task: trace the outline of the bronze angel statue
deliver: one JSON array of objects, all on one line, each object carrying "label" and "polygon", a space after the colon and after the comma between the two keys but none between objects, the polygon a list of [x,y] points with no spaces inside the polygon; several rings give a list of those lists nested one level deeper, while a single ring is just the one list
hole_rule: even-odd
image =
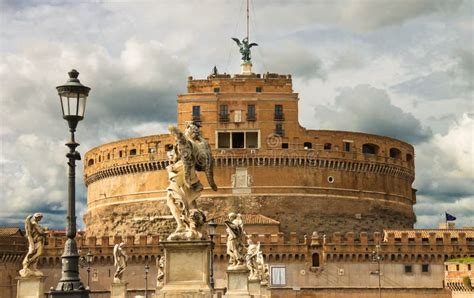
[{"label": "bronze angel statue", "polygon": [[204,212],[197,208],[196,200],[200,197],[203,186],[197,175],[197,171],[205,172],[210,187],[217,192],[217,187],[214,181],[213,172],[213,159],[210,147],[206,140],[202,137],[199,124],[194,122],[187,122],[185,132],[182,132],[174,126],[169,127],[170,134],[175,137],[176,143],[168,153],[170,160],[170,164],[167,168],[169,181],[169,185],[167,189],[167,204],[171,212],[177,223],[177,229],[168,238],[168,240],[196,240],[203,239],[203,234],[202,229],[206,220]]},{"label": "bronze angel statue", "polygon": [[240,48],[240,52],[242,55],[242,61],[245,63],[250,63],[251,59],[251,53],[250,48],[254,46],[258,46],[258,44],[256,43],[251,43],[249,44],[247,36],[246,38],[242,39],[242,43],[238,38],[232,38]]}]

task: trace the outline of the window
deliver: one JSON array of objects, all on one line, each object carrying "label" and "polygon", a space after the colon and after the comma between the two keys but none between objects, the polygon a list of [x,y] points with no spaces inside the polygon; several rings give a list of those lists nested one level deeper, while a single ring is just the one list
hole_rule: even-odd
[{"label": "window", "polygon": [[405,265],[404,267],[405,273],[412,273],[412,265]]},{"label": "window", "polygon": [[254,121],[256,120],[255,109],[255,105],[251,104],[253,105],[248,105],[247,108],[247,121]]},{"label": "window", "polygon": [[258,132],[246,132],[246,147],[249,148],[258,148]]},{"label": "window", "polygon": [[284,136],[284,134],[283,125],[281,123],[277,123],[275,127],[275,134],[279,136]]},{"label": "window", "polygon": [[192,117],[194,121],[200,121],[200,106],[193,106],[192,109]]},{"label": "window", "polygon": [[390,148],[389,154],[391,158],[394,158],[399,159],[401,155],[401,151],[399,149],[395,148]]},{"label": "window", "polygon": [[218,148],[230,148],[230,133],[223,132],[219,132],[218,135]]},{"label": "window", "polygon": [[244,133],[242,132],[234,132],[236,133],[232,133],[232,148],[243,148],[245,147],[244,138]]},{"label": "window", "polygon": [[287,143],[282,143],[282,149],[288,149],[289,148],[289,144]]},{"label": "window", "polygon": [[256,92],[258,93],[262,92],[262,87],[256,87]]},{"label": "window", "polygon": [[410,154],[407,154],[406,157],[406,161],[408,162],[412,162],[413,158],[414,157]]},{"label": "window", "polygon": [[379,147],[377,145],[373,144],[364,144],[362,148],[362,153],[367,154],[377,154],[379,149]]},{"label": "window", "polygon": [[123,154],[121,150],[119,152],[119,157],[121,158]]},{"label": "window", "polygon": [[107,156],[107,160],[110,160],[110,153],[108,153]]},{"label": "window", "polygon": [[471,264],[467,264],[467,271],[471,271]]},{"label": "window", "polygon": [[151,147],[149,148],[148,149],[148,153],[155,153],[156,151],[156,149],[152,147]]},{"label": "window", "polygon": [[330,143],[325,143],[324,146],[324,150],[331,150],[332,144]]},{"label": "window", "polygon": [[343,142],[343,151],[348,152],[350,152],[351,147],[351,143],[349,142]]},{"label": "window", "polygon": [[459,264],[456,264],[456,271],[459,271],[460,267],[459,268]]},{"label": "window", "polygon": [[429,271],[429,264],[422,264],[422,272],[424,273],[428,273]]},{"label": "window", "polygon": [[88,164],[88,166],[92,166],[94,164],[94,160],[93,159],[89,159]]},{"label": "window", "polygon": [[281,105],[275,105],[275,120],[281,120],[285,119],[283,117],[283,106]]},{"label": "window", "polygon": [[271,285],[274,286],[285,286],[286,284],[286,267],[282,266],[271,266]]},{"label": "window", "polygon": [[448,269],[448,265],[445,265],[445,270],[448,271],[450,271]]},{"label": "window", "polygon": [[133,156],[137,154],[137,150],[136,149],[132,149],[131,151],[130,149],[130,156]]},{"label": "window", "polygon": [[304,142],[304,149],[312,149],[312,143],[310,142]]},{"label": "window", "polygon": [[219,110],[219,117],[220,121],[229,121],[228,106],[226,105],[220,105]]},{"label": "window", "polygon": [[312,258],[312,267],[320,267],[320,263],[319,254],[317,253],[313,253]]},{"label": "window", "polygon": [[220,92],[220,88],[219,87],[215,87],[213,90],[214,93],[219,93]]}]

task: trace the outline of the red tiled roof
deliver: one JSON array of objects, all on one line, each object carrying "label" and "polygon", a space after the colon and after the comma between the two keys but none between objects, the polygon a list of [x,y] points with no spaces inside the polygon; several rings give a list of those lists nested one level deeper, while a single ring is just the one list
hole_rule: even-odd
[{"label": "red tiled roof", "polygon": [[[260,214],[242,214],[242,219],[244,224],[251,225],[263,224],[264,225],[278,225],[281,223],[280,222],[271,218],[264,216]],[[227,216],[221,216],[213,219],[218,224],[224,224],[224,221],[227,220]]]},{"label": "red tiled roof", "polygon": [[7,236],[18,235],[16,234],[23,236],[23,234],[20,228],[16,227],[0,227],[0,236]]},{"label": "red tiled roof", "polygon": [[387,240],[388,233],[394,233],[394,238],[401,238],[402,233],[407,233],[409,238],[415,238],[416,233],[421,233],[421,238],[429,238],[429,233],[435,233],[435,238],[443,238],[444,233],[450,233],[452,237],[459,237],[459,233],[464,232],[466,238],[474,238],[474,229],[467,228],[469,229],[422,229],[400,230],[384,230],[384,240]]}]

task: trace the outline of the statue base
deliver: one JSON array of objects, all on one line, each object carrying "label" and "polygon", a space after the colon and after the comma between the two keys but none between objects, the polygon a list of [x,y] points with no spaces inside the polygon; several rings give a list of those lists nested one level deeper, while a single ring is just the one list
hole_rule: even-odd
[{"label": "statue base", "polygon": [[47,276],[31,276],[27,277],[18,277],[17,288],[17,298],[31,298],[44,297],[44,282]]},{"label": "statue base", "polygon": [[241,75],[250,75],[254,74],[252,72],[252,63],[250,62],[245,62],[241,64]]},{"label": "statue base", "polygon": [[249,291],[250,295],[255,298],[259,298],[262,297],[261,292],[261,287],[260,280],[256,279],[257,280],[249,280],[248,283]]},{"label": "statue base", "polygon": [[192,241],[164,241],[159,244],[164,248],[165,266],[163,287],[155,295],[155,297],[201,297],[212,297],[212,291],[210,285],[210,261],[211,241],[205,240],[196,240]]},{"label": "statue base", "polygon": [[111,298],[126,298],[127,296],[127,282],[113,282],[111,286]]},{"label": "statue base", "polygon": [[225,297],[238,298],[246,298],[250,297],[248,279],[249,271],[246,267],[245,269],[241,269],[227,270],[227,291]]}]

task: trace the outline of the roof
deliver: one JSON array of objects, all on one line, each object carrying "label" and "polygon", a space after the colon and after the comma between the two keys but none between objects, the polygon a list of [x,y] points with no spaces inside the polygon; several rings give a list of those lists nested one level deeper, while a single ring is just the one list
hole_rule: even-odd
[{"label": "roof", "polygon": [[465,238],[474,238],[474,229],[465,228],[463,229],[422,229],[400,230],[384,230],[384,240],[387,240],[388,233],[394,233],[394,238],[401,238],[402,233],[407,233],[409,238],[416,238],[416,233],[421,233],[421,238],[429,238],[430,233],[435,233],[435,238],[443,238],[445,233],[450,233],[452,237],[458,237],[460,233],[465,233]]},{"label": "roof", "polygon": [[18,235],[23,236],[23,233],[20,228],[16,227],[0,227],[0,236],[11,236]]},{"label": "roof", "polygon": [[[260,214],[242,214],[242,218],[244,225],[256,225],[260,224],[265,225],[278,225],[281,223],[278,221]],[[214,218],[214,219],[217,224],[224,224],[224,222],[227,218],[227,216],[221,216]]]},{"label": "roof", "polygon": [[474,263],[474,257],[466,257],[464,258],[460,258],[450,259],[445,262],[447,263]]}]

